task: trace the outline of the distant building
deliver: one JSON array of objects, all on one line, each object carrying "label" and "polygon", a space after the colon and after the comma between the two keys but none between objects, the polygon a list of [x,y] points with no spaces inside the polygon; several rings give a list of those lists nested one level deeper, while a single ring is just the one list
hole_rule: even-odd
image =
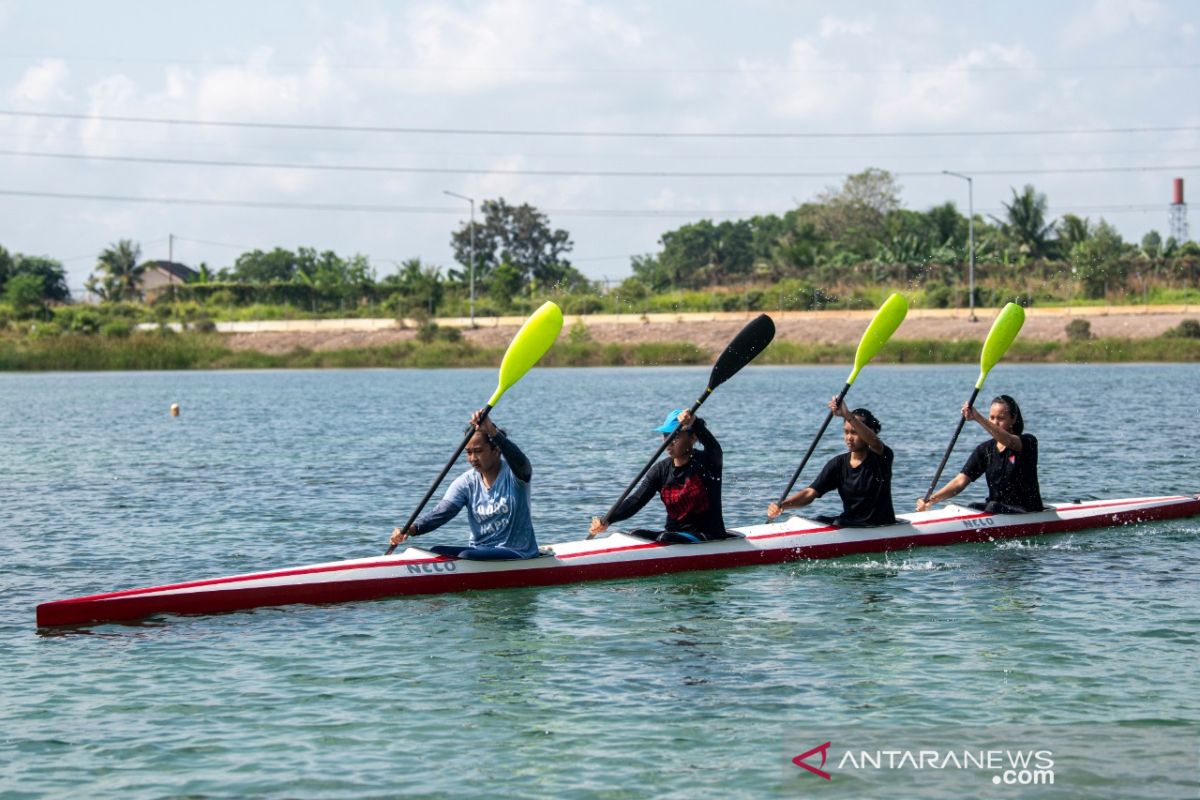
[{"label": "distant building", "polygon": [[166,288],[173,285],[181,285],[195,279],[199,274],[182,263],[163,260],[146,262],[143,265],[144,269],[139,280],[139,288],[147,301],[151,301]]}]

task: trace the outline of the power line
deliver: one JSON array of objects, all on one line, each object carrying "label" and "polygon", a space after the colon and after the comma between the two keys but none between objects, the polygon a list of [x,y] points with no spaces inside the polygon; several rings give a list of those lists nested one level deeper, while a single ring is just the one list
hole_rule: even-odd
[{"label": "power line", "polygon": [[[704,171],[520,169],[492,168],[422,167],[380,165],[324,164],[293,162],[254,162],[233,160],[138,156],[114,156],[80,153],[8,150],[0,149],[0,156],[124,163],[204,167],[304,170],[311,171],[422,174],[491,175],[549,177],[652,178],[685,179],[749,179],[846,178],[847,172],[759,171],[724,172]],[[1158,172],[1180,172],[1200,169],[1200,164],[1178,165],[1137,165],[1102,167],[1067,167],[1008,169],[970,169],[971,174],[978,176]],[[940,177],[945,173],[941,170],[893,172],[896,177]]]},{"label": "power line", "polygon": [[176,118],[23,111],[0,109],[0,116],[14,117],[190,126],[355,133],[487,136],[510,136],[588,138],[703,139],[853,139],[940,138],[1079,135],[1088,134],[1133,134],[1200,131],[1200,126],[1141,126],[1100,128],[987,130],[969,131],[843,132],[688,132],[666,131],[585,131],[534,129],[488,129],[341,125],[306,123],[286,123],[251,121],[222,121]]},{"label": "power line", "polygon": [[[464,66],[459,64],[351,63],[331,61],[302,61],[280,60],[270,62],[269,66],[293,69],[309,69],[315,67],[338,71],[367,71],[476,74],[515,73],[564,75],[624,75],[641,76],[651,74],[676,75],[686,74],[707,75],[776,74],[790,75],[824,74],[917,74],[1079,72],[1189,71],[1200,69],[1200,63],[1052,64],[1033,67],[1018,65],[924,65],[873,67],[865,66],[836,67],[704,66],[587,67],[518,65],[509,63],[479,66]],[[79,63],[102,63],[247,68],[248,61],[121,56],[69,55],[21,52],[7,52],[0,57],[9,60],[51,59]]]},{"label": "power line", "polygon": [[[333,211],[404,214],[462,214],[459,207],[413,206],[378,204],[328,203],[301,203],[170,197],[156,197],[15,190],[0,189],[0,196],[52,199],[63,199],[148,204],[246,208],[299,211]],[[561,209],[539,209],[544,213],[562,217],[669,218],[736,218],[780,213],[777,209]],[[1149,204],[1103,205],[1056,205],[1047,209],[1055,212],[1110,213],[1161,211],[1167,207],[1165,203]],[[1003,208],[977,209],[978,214],[1003,214]]]},{"label": "power line", "polygon": [[176,234],[175,241],[183,242],[241,250],[249,250],[260,249],[250,245],[214,241],[180,236]]},{"label": "power line", "polygon": [[[843,152],[809,151],[802,154],[793,153],[781,154],[759,152],[754,154],[657,152],[648,150],[639,152],[601,152],[578,150],[550,152],[536,150],[524,152],[503,149],[483,150],[476,149],[436,150],[406,148],[400,149],[371,149],[372,155],[397,155],[416,158],[527,158],[551,160],[570,159],[652,159],[656,161],[744,161],[779,160],[800,161],[851,159],[873,161],[898,160],[906,161],[936,159],[940,164],[950,159],[979,157],[985,155],[990,160],[1027,157],[1146,155],[1148,151],[1144,148],[1050,150],[1043,148],[1001,151],[990,146],[985,154],[978,152],[947,152],[940,149],[936,152]],[[364,152],[362,145],[347,144],[339,148],[326,143],[316,147],[272,144],[238,143],[241,150],[297,151],[309,154]],[[152,137],[89,135],[87,141],[119,144],[137,147],[162,144],[161,139]],[[230,144],[224,141],[182,140],[173,137],[170,143],[175,148],[226,149]],[[40,143],[62,140],[73,143],[79,140],[78,134],[47,133],[37,136]],[[1200,153],[1198,147],[1154,147],[1154,155]],[[0,132],[0,140],[23,142],[28,138],[25,134]]]}]

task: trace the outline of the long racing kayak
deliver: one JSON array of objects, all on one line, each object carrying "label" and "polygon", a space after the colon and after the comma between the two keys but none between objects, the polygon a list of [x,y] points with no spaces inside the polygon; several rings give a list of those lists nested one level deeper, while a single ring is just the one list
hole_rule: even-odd
[{"label": "long racing kayak", "polygon": [[134,620],[161,613],[203,614],[290,604],[322,604],[396,596],[549,585],[651,576],[674,572],[717,569],[907,549],[912,547],[986,541],[1081,530],[1200,515],[1200,495],[1179,495],[1056,504],[1039,513],[990,515],[957,505],[899,516],[897,524],[871,528],[842,528],[795,516],[772,523],[735,529],[733,538],[705,543],[664,545],[621,533],[552,545],[538,558],[509,561],[471,561],[442,556],[413,545],[394,555],[348,560],[78,597],[39,604],[36,613],[39,628]]}]

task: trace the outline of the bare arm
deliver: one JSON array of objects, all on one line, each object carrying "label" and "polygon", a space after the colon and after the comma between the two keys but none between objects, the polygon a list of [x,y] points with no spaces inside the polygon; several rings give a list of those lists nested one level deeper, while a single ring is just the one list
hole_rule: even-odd
[{"label": "bare arm", "polygon": [[959,473],[940,489],[932,493],[928,502],[921,498],[917,500],[917,511],[924,511],[929,510],[935,505],[956,496],[968,486],[971,482],[967,475]]},{"label": "bare arm", "polygon": [[829,406],[835,415],[841,417],[851,424],[855,432],[864,442],[870,450],[878,455],[883,455],[885,445],[875,432],[868,427],[858,416],[850,412],[844,403],[838,404],[836,396],[830,402]]},{"label": "bare arm", "polygon": [[782,505],[772,502],[768,507],[767,513],[769,518],[773,519],[779,516],[784,509],[804,507],[812,503],[817,497],[817,492],[811,486],[797,492],[785,499]]},{"label": "bare arm", "polygon": [[964,405],[962,413],[965,418],[975,421],[988,432],[996,442],[1006,449],[1018,453],[1022,452],[1022,443],[1019,435],[1005,431],[996,425],[971,406]]}]

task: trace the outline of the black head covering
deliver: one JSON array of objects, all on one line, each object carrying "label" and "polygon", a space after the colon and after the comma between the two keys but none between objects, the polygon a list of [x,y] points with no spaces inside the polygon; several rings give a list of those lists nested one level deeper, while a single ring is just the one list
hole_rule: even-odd
[{"label": "black head covering", "polygon": [[990,402],[994,404],[1000,403],[1006,406],[1010,415],[1014,418],[1013,433],[1017,435],[1022,435],[1024,428],[1023,417],[1019,406],[1013,397],[1006,395],[999,395]]},{"label": "black head covering", "polygon": [[852,414],[860,418],[868,428],[872,430],[875,434],[879,434],[881,430],[882,426],[878,419],[866,408],[859,408],[852,411]]}]

